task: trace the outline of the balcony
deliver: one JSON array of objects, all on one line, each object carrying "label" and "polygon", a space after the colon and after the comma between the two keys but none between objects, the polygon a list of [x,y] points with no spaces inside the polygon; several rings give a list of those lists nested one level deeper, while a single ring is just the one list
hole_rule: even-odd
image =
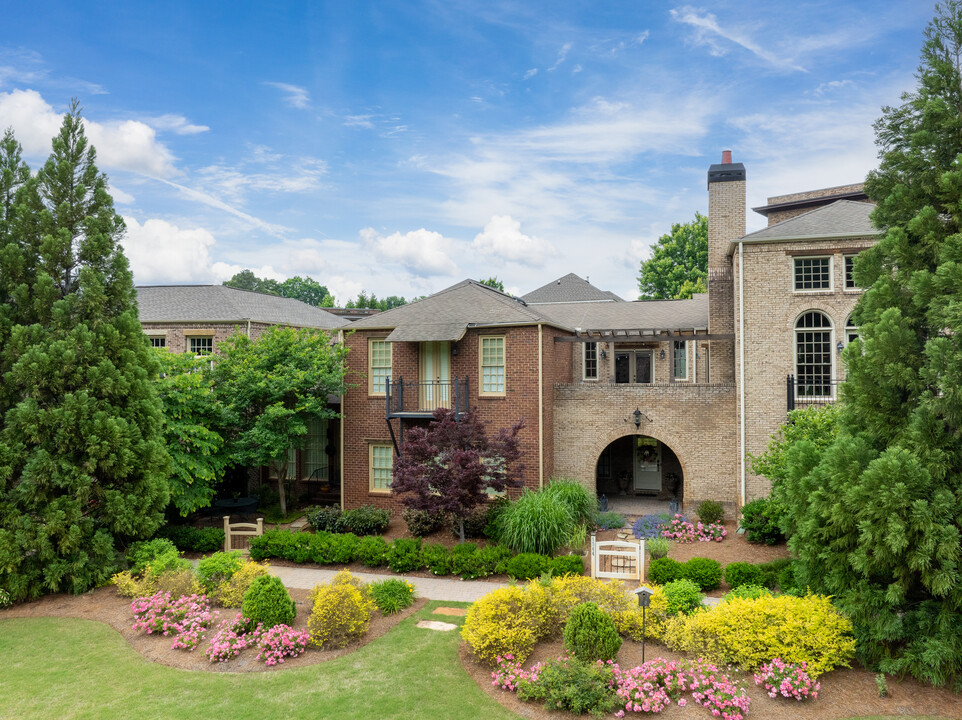
[{"label": "balcony", "polygon": [[790,374],[786,379],[787,399],[787,407],[788,411],[815,405],[824,405],[834,403],[838,398],[838,386],[844,381],[836,378],[816,377],[796,377]]},{"label": "balcony", "polygon": [[469,411],[469,377],[446,380],[407,382],[400,378],[386,381],[386,418],[419,419],[430,419],[436,410],[441,408],[454,410],[456,414],[460,415]]}]

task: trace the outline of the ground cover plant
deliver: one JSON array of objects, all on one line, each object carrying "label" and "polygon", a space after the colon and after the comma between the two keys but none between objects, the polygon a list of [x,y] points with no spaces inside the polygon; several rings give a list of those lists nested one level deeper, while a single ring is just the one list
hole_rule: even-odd
[{"label": "ground cover plant", "polygon": [[624,515],[616,512],[607,511],[607,512],[597,512],[594,519],[595,526],[600,530],[620,529],[624,527],[627,521]]},{"label": "ground cover plant", "polygon": [[658,538],[662,537],[662,531],[664,527],[668,522],[666,518],[656,514],[649,514],[638,518],[633,524],[632,530],[635,537],[645,539]]}]

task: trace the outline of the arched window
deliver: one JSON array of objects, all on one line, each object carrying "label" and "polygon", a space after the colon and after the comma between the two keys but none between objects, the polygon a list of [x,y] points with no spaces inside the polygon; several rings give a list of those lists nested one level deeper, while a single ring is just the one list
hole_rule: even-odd
[{"label": "arched window", "polygon": [[795,327],[795,374],[798,397],[829,397],[833,394],[832,383],[833,357],[833,335],[831,322],[826,315],[818,311],[808,311],[798,318]]}]

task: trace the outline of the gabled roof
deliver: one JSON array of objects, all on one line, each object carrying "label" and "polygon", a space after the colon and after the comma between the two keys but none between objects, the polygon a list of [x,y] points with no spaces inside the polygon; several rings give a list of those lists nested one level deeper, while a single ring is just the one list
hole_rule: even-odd
[{"label": "gabled roof", "polygon": [[566,275],[524,295],[522,299],[529,304],[569,302],[624,302],[623,298],[609,291],[604,291],[594,286],[584,279],[572,273]]},{"label": "gabled roof", "polygon": [[352,324],[352,329],[393,329],[387,339],[392,342],[412,341],[457,341],[463,336],[469,327],[490,326],[530,325],[544,322],[554,325],[558,324],[538,309],[528,307],[525,302],[473,280],[466,280],[420,300],[357,321]]},{"label": "gabled roof", "polygon": [[347,320],[295,299],[286,298],[219,285],[143,286],[136,288],[141,323],[207,322],[212,323],[231,323],[252,322],[324,329],[338,328],[350,324]]},{"label": "gabled roof", "polygon": [[[875,204],[846,200],[840,200],[743,236],[740,241],[747,243],[780,242],[799,240],[824,239],[875,236],[882,233],[871,223],[870,216]],[[733,252],[738,241],[730,243],[729,253]]]},{"label": "gabled roof", "polygon": [[658,331],[708,329],[708,294],[695,294],[692,299],[680,300],[653,300],[626,302],[555,303],[537,305],[538,309],[561,324],[583,331],[610,331],[653,330]]}]

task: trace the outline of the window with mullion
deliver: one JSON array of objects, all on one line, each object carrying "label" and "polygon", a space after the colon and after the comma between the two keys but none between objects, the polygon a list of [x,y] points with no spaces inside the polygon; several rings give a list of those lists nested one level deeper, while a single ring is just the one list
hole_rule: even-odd
[{"label": "window with mullion", "polygon": [[588,379],[593,380],[598,378],[598,356],[597,343],[593,342],[584,343],[584,379]]},{"label": "window with mullion", "polygon": [[504,337],[482,337],[480,341],[481,345],[481,394],[505,394],[505,364]]},{"label": "window with mullion", "polygon": [[831,289],[831,256],[803,258],[794,258],[794,286],[796,291],[821,290]]}]

